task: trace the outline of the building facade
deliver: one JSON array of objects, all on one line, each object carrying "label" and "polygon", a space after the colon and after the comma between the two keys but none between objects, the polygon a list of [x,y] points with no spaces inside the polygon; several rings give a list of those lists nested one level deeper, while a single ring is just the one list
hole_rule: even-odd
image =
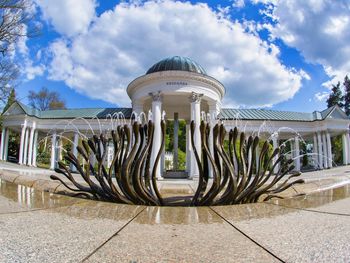
[{"label": "building facade", "polygon": [[[282,143],[288,142],[291,148],[290,155],[294,159],[296,169],[301,170],[301,158],[306,153],[301,151],[301,143],[307,145],[309,165],[317,169],[333,168],[334,164],[334,151],[333,138],[342,136],[342,164],[350,164],[349,118],[337,105],[320,112],[316,111],[311,113],[293,112],[258,109],[234,109],[222,108],[222,101],[225,95],[225,87],[216,79],[208,75],[202,67],[191,59],[175,56],[161,61],[153,65],[144,75],[137,78],[129,84],[126,91],[130,98],[132,108],[95,108],[39,111],[28,107],[17,101],[4,113],[0,147],[0,160],[9,160],[8,151],[10,134],[20,134],[20,141],[18,159],[20,165],[37,166],[38,141],[44,142],[51,145],[50,168],[54,169],[62,155],[62,139],[71,141],[73,154],[79,155],[75,148],[80,139],[111,130],[119,123],[130,124],[132,119],[138,118],[141,122],[151,118],[155,124],[155,134],[153,143],[152,154],[153,161],[160,147],[161,141],[161,132],[160,123],[161,119],[174,119],[178,118],[186,121],[186,169],[190,177],[198,176],[198,169],[195,163],[190,138],[189,123],[194,120],[196,126],[194,140],[195,147],[199,148],[201,144],[199,130],[200,119],[205,119],[213,125],[219,121],[223,122],[228,130],[235,127],[249,135],[258,135],[264,139],[270,141],[273,148],[277,147]],[[163,166],[159,166],[158,177],[162,177],[164,169],[164,157]],[[111,152],[106,156],[113,156]]]}]

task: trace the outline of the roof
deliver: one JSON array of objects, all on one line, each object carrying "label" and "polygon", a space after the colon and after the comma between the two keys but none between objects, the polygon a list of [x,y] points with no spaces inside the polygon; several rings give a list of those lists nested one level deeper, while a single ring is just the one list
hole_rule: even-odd
[{"label": "roof", "polygon": [[185,71],[197,73],[205,75],[207,75],[207,74],[203,67],[196,62],[189,58],[180,56],[174,56],[172,57],[166,58],[158,62],[151,67],[146,73],[147,74],[164,71],[170,71],[174,70],[179,71]]},{"label": "roof", "polygon": [[101,119],[106,118],[110,118],[113,114],[122,113],[126,119],[131,118],[132,112],[132,108],[84,108],[72,109],[50,110],[40,111],[22,104],[24,103],[16,102],[23,110],[27,115],[36,117],[42,119],[63,119],[86,118],[88,119],[97,118]]},{"label": "roof", "polygon": [[[235,119],[248,120],[261,120],[284,121],[294,121],[309,122],[319,120],[323,120],[327,118],[335,109],[339,109],[341,113],[342,111],[338,106],[334,106],[322,111],[315,111],[311,113],[300,112],[284,111],[271,110],[261,109],[233,109],[223,108],[220,113],[219,116],[220,119],[226,119],[231,120]],[[343,118],[349,118],[345,114]]]},{"label": "roof", "polygon": [[[245,120],[256,120],[289,121],[310,122],[318,120],[323,120],[329,117],[333,118],[350,119],[337,105],[321,111],[315,111],[311,113],[286,111],[282,111],[261,109],[237,109],[223,108],[218,117],[221,119],[232,120],[236,119]],[[41,119],[70,119],[79,118],[94,119],[92,118],[107,119],[119,113],[122,113],[126,119],[130,119],[132,115],[132,108],[88,108],[56,110],[52,110],[40,111],[27,106],[19,102],[15,102],[24,112],[26,114],[30,116],[34,116]],[[4,114],[8,113],[11,114],[10,111],[13,106],[13,104]],[[332,113],[337,110],[337,114]]]}]

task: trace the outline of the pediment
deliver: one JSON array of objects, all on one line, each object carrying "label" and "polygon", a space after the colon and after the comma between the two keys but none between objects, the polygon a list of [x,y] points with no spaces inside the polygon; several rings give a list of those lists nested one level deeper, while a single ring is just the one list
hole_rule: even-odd
[{"label": "pediment", "polygon": [[350,118],[345,114],[346,113],[337,107],[335,107],[333,111],[327,115],[326,119],[343,119],[345,120]]},{"label": "pediment", "polygon": [[14,103],[13,103],[3,115],[5,116],[18,115],[25,115],[26,113],[22,107],[16,102]]}]

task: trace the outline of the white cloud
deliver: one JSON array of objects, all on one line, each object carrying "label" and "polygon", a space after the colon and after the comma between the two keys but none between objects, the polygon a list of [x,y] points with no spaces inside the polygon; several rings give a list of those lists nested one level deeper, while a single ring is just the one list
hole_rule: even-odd
[{"label": "white cloud", "polygon": [[350,27],[350,2],[346,0],[332,1],[334,0],[314,0],[310,1],[298,0],[285,0],[276,2],[273,7],[268,7],[276,23],[274,26],[270,25],[264,27],[270,30],[272,36],[282,39],[286,44],[299,50],[308,62],[322,65],[328,75],[332,80],[323,84],[329,88],[330,84],[343,79],[345,75],[350,73],[350,30],[347,29]]},{"label": "white cloud", "polygon": [[26,62],[23,70],[25,74],[27,80],[31,80],[35,78],[37,76],[41,76],[44,74],[45,70],[45,66],[41,64],[37,65],[33,65],[33,62],[30,60],[26,61]]},{"label": "white cloud", "polygon": [[227,92],[224,103],[228,106],[236,105],[257,107],[275,104],[290,99],[300,89],[302,79],[306,76],[304,72],[300,72],[286,67],[278,60],[279,48],[263,41],[256,35],[245,31],[245,27],[237,21],[231,21],[210,9],[206,4],[198,4],[194,5],[188,2],[160,1],[155,2],[151,1],[142,4],[128,3],[118,4],[114,9],[105,12],[95,19],[93,24],[84,32],[70,40],[58,40],[49,47],[53,57],[49,72],[50,79],[62,80],[71,87],[91,97],[101,99],[121,105],[129,105],[130,102],[126,94],[125,89],[128,83],[139,75],[143,75],[151,65],[167,56],[180,55],[190,57],[202,65],[208,73],[223,83],[226,87]]},{"label": "white cloud", "polygon": [[315,100],[323,102],[325,102],[329,95],[329,92],[319,92],[314,95],[315,99]]},{"label": "white cloud", "polygon": [[56,1],[46,0],[34,0],[40,7],[42,11],[44,19],[50,22],[58,33],[71,37],[76,35],[87,31],[90,24],[95,16],[95,10],[96,4],[95,0],[60,0]]},{"label": "white cloud", "polygon": [[21,34],[24,36],[20,37],[16,43],[13,55],[13,59],[17,58],[21,72],[26,80],[31,80],[35,78],[37,76],[41,76],[44,74],[46,67],[42,64],[34,65],[36,64],[34,60],[40,61],[39,60],[41,59],[36,58],[32,59],[29,53],[29,49],[27,45],[28,37],[26,36],[27,32],[27,26],[23,24]]},{"label": "white cloud", "polygon": [[238,8],[243,8],[245,5],[245,0],[233,0],[232,6]]}]

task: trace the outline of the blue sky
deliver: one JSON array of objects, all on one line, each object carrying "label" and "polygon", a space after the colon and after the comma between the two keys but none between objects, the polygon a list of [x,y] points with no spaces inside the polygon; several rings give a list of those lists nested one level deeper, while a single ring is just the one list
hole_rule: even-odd
[{"label": "blue sky", "polygon": [[125,91],[127,84],[133,79],[145,73],[150,66],[166,56],[181,55],[190,57],[202,65],[207,72],[225,85],[227,92],[224,102],[224,107],[236,107],[269,108],[281,110],[304,111],[309,112],[326,108],[325,98],[329,92],[330,84],[343,79],[350,71],[349,30],[344,30],[350,26],[350,5],[348,1],[319,0],[315,1],[293,0],[278,1],[274,0],[194,1],[130,1],[64,0],[59,1],[35,0],[35,17],[42,26],[42,34],[37,37],[20,41],[16,50],[16,55],[22,62],[23,75],[17,90],[17,96],[22,102],[27,103],[28,90],[38,90],[43,87],[59,92],[69,108],[131,106]]}]

